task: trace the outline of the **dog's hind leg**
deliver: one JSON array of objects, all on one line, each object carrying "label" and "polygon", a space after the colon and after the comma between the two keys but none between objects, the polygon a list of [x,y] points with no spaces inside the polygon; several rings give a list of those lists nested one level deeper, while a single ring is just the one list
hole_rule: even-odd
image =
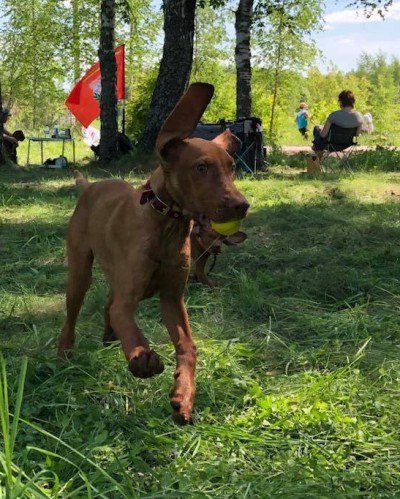
[{"label": "dog's hind leg", "polygon": [[110,314],[110,307],[113,301],[113,295],[111,290],[108,295],[107,301],[104,310],[104,327],[103,344],[106,346],[113,342],[118,340],[118,339],[111,325]]},{"label": "dog's hind leg", "polygon": [[67,290],[66,299],[66,304],[67,314],[65,323],[59,338],[58,349],[58,356],[61,358],[67,358],[72,350],[75,339],[75,327],[77,318],[86,293],[91,283],[91,279],[93,259],[93,253],[89,250],[85,250],[81,247],[75,247],[69,246],[68,251],[69,269]]}]

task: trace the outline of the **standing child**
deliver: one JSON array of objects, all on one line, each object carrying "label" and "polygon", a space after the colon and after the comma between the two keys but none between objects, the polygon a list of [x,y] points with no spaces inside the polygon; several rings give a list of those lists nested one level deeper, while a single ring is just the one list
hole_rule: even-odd
[{"label": "standing child", "polygon": [[308,106],[305,102],[301,102],[299,105],[299,110],[296,116],[295,121],[298,129],[304,138],[304,139],[308,139],[308,131],[307,129],[308,125],[308,121],[309,115],[307,110]]}]

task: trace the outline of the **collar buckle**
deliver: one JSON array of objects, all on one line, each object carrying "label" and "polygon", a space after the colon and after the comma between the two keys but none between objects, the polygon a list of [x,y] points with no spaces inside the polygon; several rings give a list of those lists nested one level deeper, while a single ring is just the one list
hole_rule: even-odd
[{"label": "collar buckle", "polygon": [[154,199],[150,200],[149,204],[151,205],[154,210],[161,214],[165,216],[166,215],[171,211],[171,207],[169,206],[159,198],[155,195]]}]

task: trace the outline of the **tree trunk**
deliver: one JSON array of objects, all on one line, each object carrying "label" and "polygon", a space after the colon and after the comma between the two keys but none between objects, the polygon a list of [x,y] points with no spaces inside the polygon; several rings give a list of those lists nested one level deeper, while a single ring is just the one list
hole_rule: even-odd
[{"label": "tree trunk", "polygon": [[117,118],[116,75],[117,69],[114,50],[115,28],[115,0],[101,0],[101,18],[99,55],[101,76],[100,121],[101,119],[100,159],[106,163],[117,157],[117,135],[118,129]]},{"label": "tree trunk", "polygon": [[1,81],[0,83],[0,165],[5,164],[6,160],[5,155],[3,144],[3,130],[4,128],[3,117],[2,108],[3,110],[2,101],[2,94]]},{"label": "tree trunk", "polygon": [[276,55],[274,59],[275,68],[274,73],[273,96],[271,112],[269,127],[269,133],[268,133],[270,141],[274,141],[273,133],[274,135],[275,117],[276,108],[278,101],[278,93],[280,82],[281,65],[282,51],[283,40],[282,36],[283,22],[283,11],[281,11],[280,23],[278,27],[278,43]]},{"label": "tree trunk", "polygon": [[278,50],[278,56],[275,62],[274,76],[273,91],[273,96],[272,103],[270,120],[268,133],[271,140],[273,137],[275,122],[275,113],[278,100],[278,90],[280,82],[280,62],[281,56],[280,58],[281,52],[281,41],[279,41]]},{"label": "tree trunk", "polygon": [[253,6],[254,0],[240,0],[238,8],[235,14],[235,20],[236,42],[235,53],[236,73],[237,77],[236,82],[236,115],[237,119],[247,118],[251,116],[252,109],[251,92],[251,60],[250,37],[250,32],[252,24]]},{"label": "tree trunk", "polygon": [[161,63],[155,89],[153,93],[146,128],[139,142],[139,149],[144,152],[149,152],[153,150],[158,133],[161,126],[185,90],[189,82],[193,59],[194,24],[196,9],[196,0],[164,0],[163,6],[164,12],[164,28],[165,36]]},{"label": "tree trunk", "polygon": [[80,0],[72,0],[72,53],[73,57],[74,77],[74,81],[77,82],[81,76],[80,55],[81,57],[80,48],[80,33],[79,35],[80,27],[79,18],[80,4]]},{"label": "tree trunk", "polygon": [[[37,66],[38,68],[36,51],[34,49],[32,52],[31,69],[32,93],[33,91],[32,106],[32,129],[35,130],[38,124],[38,115],[39,117],[38,108],[38,79]],[[32,40],[31,38],[32,47],[36,47],[38,43],[37,36],[36,13],[36,4],[34,0],[32,2],[32,9],[31,30]]]}]

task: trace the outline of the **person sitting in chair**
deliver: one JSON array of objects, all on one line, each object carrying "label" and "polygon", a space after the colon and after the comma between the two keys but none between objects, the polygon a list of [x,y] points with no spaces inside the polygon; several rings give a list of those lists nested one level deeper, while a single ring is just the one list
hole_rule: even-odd
[{"label": "person sitting in chair", "polygon": [[363,123],[363,119],[362,115],[354,110],[355,98],[353,93],[349,90],[343,90],[338,97],[338,101],[340,106],[340,110],[332,112],[328,117],[323,127],[321,126],[315,126],[313,132],[314,138],[312,148],[315,151],[322,151],[327,148],[329,132],[332,124],[336,125],[342,128],[347,128],[352,129],[357,128],[356,135],[357,137],[359,134]]},{"label": "person sitting in chair", "polygon": [[17,142],[22,141],[26,138],[25,137],[24,133],[20,130],[15,131],[14,133],[10,133],[4,126],[8,120],[11,116],[10,112],[8,108],[2,107],[3,132],[3,140],[4,148],[8,157],[15,163],[17,164],[17,156],[16,151],[19,144]]}]

